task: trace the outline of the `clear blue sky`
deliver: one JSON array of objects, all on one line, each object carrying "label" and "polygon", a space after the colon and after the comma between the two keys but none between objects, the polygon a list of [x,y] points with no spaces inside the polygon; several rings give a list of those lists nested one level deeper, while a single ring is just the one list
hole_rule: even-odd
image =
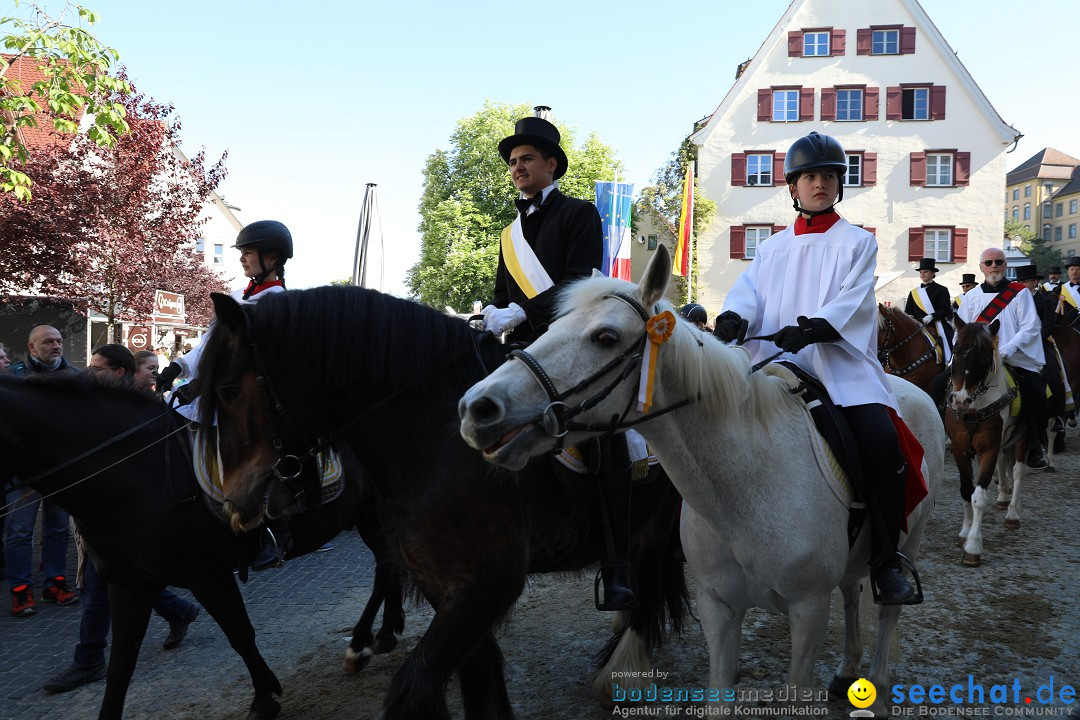
[{"label": "clear blue sky", "polygon": [[[287,3],[276,0],[186,0],[168,3],[129,0],[81,0],[101,17],[94,33],[119,52],[139,90],[175,105],[183,122],[182,147],[189,156],[204,146],[214,159],[227,149],[229,174],[219,191],[242,210],[241,221],[278,218],[293,230],[298,254],[289,267],[290,287],[307,287],[350,276],[359,211],[366,182],[377,182],[392,291],[404,293],[403,272],[416,261],[419,246],[417,209],[425,158],[437,148],[445,148],[457,120],[478,111],[485,101],[552,105],[561,122],[576,126],[579,137],[594,131],[617,150],[632,183],[646,185],[698,119],[713,112],[731,86],[737,64],[753,55],[789,5],[788,0],[705,0],[698,2],[550,0],[541,3],[417,1]],[[1080,23],[1080,4],[1074,0],[922,0],[922,5],[1006,122],[1026,135],[1007,163],[1011,168],[1047,145],[1080,157],[1080,93],[1069,83],[1070,55]],[[1057,96],[1043,95],[1040,78],[1060,72],[1066,80]],[[51,12],[60,10],[59,2],[40,0]]]}]

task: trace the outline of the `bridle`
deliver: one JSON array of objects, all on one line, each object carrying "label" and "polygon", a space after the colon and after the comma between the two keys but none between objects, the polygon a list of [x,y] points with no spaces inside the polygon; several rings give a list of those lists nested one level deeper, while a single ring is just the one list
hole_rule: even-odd
[{"label": "bridle", "polygon": [[[1011,404],[1017,393],[1017,387],[1007,387],[1005,392],[998,398],[979,410],[958,410],[953,408],[951,401],[955,393],[955,388],[951,378],[948,384],[949,389],[945,401],[945,407],[949,409],[957,419],[962,421],[972,427],[997,414],[1005,407]],[[972,396],[972,404],[979,397],[989,390],[991,377],[994,373],[993,368],[997,361],[988,364],[988,365]],[[963,358],[968,350],[962,350],[954,353],[954,366],[958,357]]]},{"label": "bridle", "polygon": [[903,368],[897,369],[893,367],[891,355],[925,330],[922,326],[918,327],[910,334],[891,347],[887,344],[889,339],[898,332],[890,313],[886,312],[883,316],[886,324],[883,342],[884,346],[878,350],[878,361],[889,369],[890,373],[898,377],[902,377],[924,364],[934,357],[936,352],[932,342],[928,351]]},{"label": "bridle", "polygon": [[[688,398],[632,421],[625,421],[635,402],[633,393],[621,414],[614,414],[608,422],[596,423],[571,422],[573,418],[594,407],[606,398],[623,382],[637,371],[643,361],[648,335],[646,330],[639,339],[596,371],[565,391],[559,392],[551,378],[534,356],[522,349],[512,351],[507,359],[520,360],[548,395],[549,403],[535,422],[548,436],[558,439],[557,449],[561,449],[566,435],[571,431],[599,432],[610,434],[632,427],[683,407],[697,400]],[[612,292],[603,297],[617,299],[629,305],[646,325],[651,316],[634,297],[620,292]],[[566,402],[573,396],[583,392],[614,372],[613,378],[591,395],[573,405]]]}]

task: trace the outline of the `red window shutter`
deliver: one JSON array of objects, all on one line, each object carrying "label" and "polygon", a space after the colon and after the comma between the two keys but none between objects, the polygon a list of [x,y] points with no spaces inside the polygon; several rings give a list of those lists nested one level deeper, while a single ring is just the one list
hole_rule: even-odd
[{"label": "red window shutter", "polygon": [[958,186],[969,186],[971,152],[957,152],[955,155],[954,180],[954,184]]},{"label": "red window shutter", "polygon": [[814,120],[814,98],[815,92],[813,88],[800,88],[799,111],[799,117],[800,121],[810,121]]},{"label": "red window shutter", "polygon": [[903,90],[902,87],[887,87],[886,98],[886,120],[900,120],[902,116]]},{"label": "red window shutter", "polygon": [[876,153],[870,152],[863,152],[863,186],[874,186],[876,182],[877,164]]},{"label": "red window shutter", "polygon": [[830,40],[830,54],[833,56],[843,56],[846,52],[846,31],[843,29],[832,29]]},{"label": "red window shutter", "polygon": [[923,257],[924,249],[924,240],[925,232],[922,227],[911,227],[908,231],[909,238],[908,257],[908,261],[918,261]]},{"label": "red window shutter", "polygon": [[733,153],[731,157],[731,184],[734,186],[745,186],[746,182],[746,173],[747,165],[745,153]]},{"label": "red window shutter", "polygon": [[909,181],[911,186],[924,186],[926,181],[926,152],[912,152],[910,155],[910,174]]},{"label": "red window shutter", "polygon": [[863,229],[876,237],[876,228],[867,226],[863,226]]},{"label": "red window shutter", "polygon": [[745,226],[731,226],[730,231],[730,259],[743,259],[745,256]]},{"label": "red window shutter", "polygon": [[946,87],[935,85],[931,87],[930,110],[931,120],[941,120],[945,119],[946,113]]},{"label": "red window shutter", "polygon": [[785,226],[779,225],[773,225],[771,229],[771,234],[775,235],[781,232],[785,229]]},{"label": "red window shutter", "polygon": [[968,251],[968,228],[955,228],[953,231],[953,262],[966,262]]},{"label": "red window shutter", "polygon": [[880,88],[876,87],[868,87],[864,89],[864,110],[863,117],[865,121],[874,121],[878,120],[879,112],[879,102]]},{"label": "red window shutter", "polygon": [[821,121],[834,121],[836,118],[836,88],[822,88],[821,93],[821,100],[820,117]]},{"label": "red window shutter", "polygon": [[790,31],[788,34],[788,57],[802,57],[803,51],[803,31]]},{"label": "red window shutter", "polygon": [[767,122],[771,120],[772,114],[772,89],[758,89],[758,120]]},{"label": "red window shutter", "polygon": [[786,181],[784,177],[784,164],[786,153],[774,153],[773,158],[773,171],[774,185],[785,185]]},{"label": "red window shutter", "polygon": [[915,54],[916,27],[902,27],[900,34],[900,54]]},{"label": "red window shutter", "polygon": [[872,41],[872,31],[868,28],[861,28],[857,30],[857,49],[856,51],[858,55],[868,55],[871,53]]}]

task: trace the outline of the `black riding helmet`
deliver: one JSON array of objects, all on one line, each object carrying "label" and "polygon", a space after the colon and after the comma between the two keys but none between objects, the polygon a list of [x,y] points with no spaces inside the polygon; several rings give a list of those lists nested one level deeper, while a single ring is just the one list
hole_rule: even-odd
[{"label": "black riding helmet", "polygon": [[[840,179],[837,203],[843,200],[843,178],[848,168],[847,157],[843,148],[837,140],[829,136],[821,134],[815,131],[797,140],[792,144],[784,158],[784,169],[785,179],[788,185],[795,183],[802,172],[813,169],[835,169]],[[792,198],[796,211],[806,212],[799,207],[797,198]],[[809,214],[821,214],[832,211],[831,207],[823,211]]]},{"label": "black riding helmet", "polygon": [[[273,220],[260,220],[252,223],[244,227],[238,235],[234,247],[239,249],[252,248],[258,251],[260,264],[265,270],[253,279],[244,294],[245,299],[249,298],[249,293],[256,287],[262,283],[271,272],[277,272],[278,276],[283,278],[283,267],[288,259],[293,257],[293,243],[290,231],[283,223]],[[268,251],[277,251],[280,256],[280,261],[276,267],[268,269],[264,254]]]},{"label": "black riding helmet", "polygon": [[702,305],[695,303],[689,303],[681,308],[679,312],[680,316],[692,322],[702,325],[707,324],[707,313],[705,309]]}]

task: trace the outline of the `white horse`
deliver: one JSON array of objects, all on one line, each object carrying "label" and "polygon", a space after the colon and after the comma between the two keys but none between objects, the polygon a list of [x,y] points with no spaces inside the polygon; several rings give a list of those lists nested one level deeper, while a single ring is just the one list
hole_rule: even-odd
[{"label": "white horse", "polygon": [[[780,377],[753,371],[745,350],[725,345],[680,320],[668,341],[659,346],[653,398],[655,418],[638,426],[685,499],[681,532],[686,558],[698,582],[698,611],[710,652],[710,683],[713,688],[731,688],[736,680],[742,622],[747,608],[758,607],[788,614],[792,647],[788,682],[801,688],[814,689],[814,662],[828,625],[831,592],[839,586],[844,597],[845,639],[843,658],[829,690],[842,696],[859,674],[861,643],[858,626],[858,582],[868,574],[869,532],[863,531],[851,551],[846,538],[848,508],[838,500],[815,460],[815,445],[821,441],[804,406]],[[641,286],[595,275],[570,287],[562,300],[562,315],[518,362],[508,362],[465,394],[459,405],[462,437],[494,463],[521,468],[529,457],[548,452],[557,444],[553,436],[568,430],[565,442],[578,442],[621,415],[630,421],[643,416],[634,410],[638,387],[636,362],[646,329],[643,312],[613,294],[622,293],[656,314],[672,308],[662,299],[671,273],[669,254],[661,246],[646,270]],[[926,393],[899,378],[889,378],[905,419],[925,449],[923,472],[930,492],[909,518],[910,533],[901,540],[901,551],[914,560],[943,475],[944,434],[940,417]],[[902,606],[881,606],[876,657],[868,678],[879,689],[873,709],[877,717],[887,717],[888,645]],[[541,366],[553,385],[545,389],[541,377],[525,368],[532,361]],[[571,388],[575,391],[564,403],[551,401],[552,390]],[[685,400],[692,401],[671,413],[658,413]]]}]

